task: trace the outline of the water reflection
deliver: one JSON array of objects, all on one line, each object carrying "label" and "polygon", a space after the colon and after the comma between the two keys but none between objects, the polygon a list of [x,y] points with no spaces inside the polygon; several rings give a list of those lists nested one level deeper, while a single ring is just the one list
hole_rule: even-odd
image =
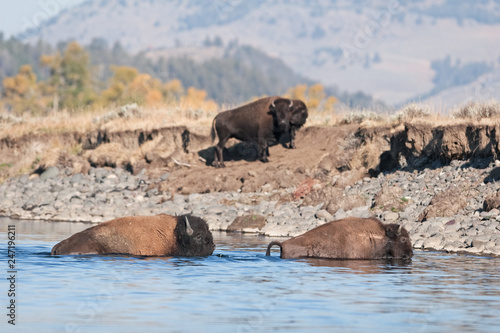
[{"label": "water reflection", "polygon": [[379,274],[386,271],[390,271],[396,269],[403,269],[411,267],[411,260],[347,260],[324,259],[312,258],[300,259],[300,261],[306,262],[312,266],[318,266],[334,268],[340,270],[344,269],[350,273],[363,274]]}]

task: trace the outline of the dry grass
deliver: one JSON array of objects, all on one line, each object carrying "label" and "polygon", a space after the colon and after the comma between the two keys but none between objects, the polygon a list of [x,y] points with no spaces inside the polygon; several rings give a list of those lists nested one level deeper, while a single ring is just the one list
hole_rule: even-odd
[{"label": "dry grass", "polygon": [[130,117],[118,117],[107,122],[97,121],[106,115],[110,113],[110,109],[101,109],[90,111],[73,112],[61,111],[45,116],[33,116],[27,115],[15,121],[0,121],[0,139],[8,137],[15,138],[30,134],[38,134],[49,133],[56,134],[72,132],[81,133],[85,133],[92,130],[105,129],[110,131],[133,130],[139,129],[148,130],[170,126],[176,126],[180,125],[210,128],[211,123],[218,110],[213,109],[208,111],[201,109],[193,109],[189,107],[175,106],[159,106],[155,107],[140,108],[140,113]]},{"label": "dry grass", "polygon": [[[212,120],[219,111],[231,108],[232,106],[214,107],[213,105],[194,108],[188,105],[159,105],[161,106],[140,107],[138,112],[134,112],[131,116],[116,116],[120,108],[104,108],[90,111],[86,110],[75,112],[61,111],[44,116],[35,116],[25,115],[21,118],[12,117],[6,113],[0,113],[0,139],[8,137],[14,138],[30,134],[40,134],[47,133],[56,134],[72,132],[83,133],[100,129],[111,131],[138,130],[149,130],[172,126],[187,126],[193,131],[205,134],[209,133]],[[469,123],[477,125],[493,125],[500,124],[500,102],[491,101],[483,104],[472,103],[457,109],[449,115],[442,115],[425,105],[409,104],[393,115],[377,113],[369,110],[358,111],[344,110],[339,112],[311,109],[305,126],[330,126],[346,124],[357,124],[367,127],[386,125],[395,127],[404,123],[416,123],[431,124],[435,126],[445,126]]]},{"label": "dry grass", "polygon": [[120,118],[101,125],[101,128],[112,131],[127,130],[134,130],[138,129],[145,130],[149,130],[172,126],[206,127],[209,130],[212,122],[218,110],[211,110],[207,111],[200,109],[196,109],[177,107],[153,107],[151,108],[143,109],[140,117],[130,118]]},{"label": "dry grass", "polygon": [[452,112],[452,117],[456,119],[464,119],[481,121],[482,119],[500,118],[500,103],[494,100],[489,102],[479,103],[475,102],[469,103],[462,107],[458,108]]},{"label": "dry grass", "polygon": [[83,112],[76,115],[71,114],[65,111],[61,111],[44,117],[26,115],[22,119],[22,121],[15,123],[0,123],[0,139],[7,137],[15,138],[30,134],[56,133],[75,132],[80,132],[82,133],[91,129],[92,119],[93,114],[87,112]]},{"label": "dry grass", "polygon": [[393,120],[397,122],[408,122],[414,119],[431,118],[437,114],[427,105],[423,105],[414,103],[412,103],[405,106],[400,110],[393,116]]}]

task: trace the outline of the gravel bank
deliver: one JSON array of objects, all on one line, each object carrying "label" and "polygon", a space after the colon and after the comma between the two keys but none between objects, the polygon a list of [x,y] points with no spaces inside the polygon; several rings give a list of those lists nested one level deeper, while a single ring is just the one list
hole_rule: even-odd
[{"label": "gravel bank", "polygon": [[[333,215],[323,208],[323,202],[313,206],[304,206],[302,201],[284,201],[279,199],[293,192],[294,188],[266,191],[266,184],[259,193],[219,192],[202,194],[194,193],[188,195],[159,193],[156,184],[169,177],[168,172],[157,179],[151,179],[143,172],[135,176],[122,169],[91,168],[88,174],[72,174],[67,170],[50,167],[38,177],[23,176],[10,179],[0,185],[0,215],[18,219],[29,219],[63,221],[102,222],[121,216],[190,213],[204,218],[212,230],[226,230],[259,233],[274,237],[289,237],[297,235],[329,221],[349,216],[369,217],[376,216],[386,223],[401,223],[409,231],[415,248],[419,248],[492,255],[500,255],[500,210],[483,211],[484,198],[497,194],[498,186],[496,174],[499,167],[482,159],[475,162],[453,161],[450,165],[418,171],[399,171],[361,180],[343,190],[343,197],[355,195],[364,197],[366,204],[347,211],[339,208]],[[431,217],[433,199],[440,195],[452,202],[463,202],[458,211],[449,216]],[[378,205],[381,193],[394,192],[400,200],[399,205]],[[450,192],[450,188],[460,189]]]}]

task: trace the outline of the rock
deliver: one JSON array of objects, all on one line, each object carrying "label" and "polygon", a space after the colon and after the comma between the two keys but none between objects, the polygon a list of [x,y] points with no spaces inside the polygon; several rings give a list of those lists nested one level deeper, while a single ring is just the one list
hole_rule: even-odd
[{"label": "rock", "polygon": [[497,191],[495,194],[486,198],[485,199],[483,203],[483,210],[487,211],[491,211],[492,209],[496,209],[500,208],[500,191]]},{"label": "rock", "polygon": [[2,199],[0,202],[0,208],[4,208],[13,206],[14,204],[14,202],[12,200],[8,199]]},{"label": "rock", "polygon": [[227,227],[226,231],[240,231],[244,229],[249,229],[261,231],[265,227],[266,223],[266,218],[261,215],[245,215],[236,217],[232,223]]},{"label": "rock", "polygon": [[207,213],[210,214],[215,215],[219,215],[223,213],[226,209],[224,206],[220,205],[215,205],[208,207],[206,210]]},{"label": "rock", "polygon": [[458,231],[461,227],[461,224],[454,220],[451,220],[446,223],[445,222],[444,229],[445,233],[454,233]]},{"label": "rock", "polygon": [[331,221],[333,220],[333,216],[326,210],[324,209],[322,209],[315,213],[316,218],[321,219],[323,219],[327,221]]},{"label": "rock", "polygon": [[476,248],[486,247],[490,242],[488,239],[486,239],[479,237],[477,237],[472,240],[471,245]]},{"label": "rock", "polygon": [[415,239],[412,238],[413,247],[416,248],[421,248],[425,247],[423,246],[424,240],[423,238],[419,238]]},{"label": "rock", "polygon": [[315,207],[307,206],[305,207],[303,207],[301,211],[301,217],[305,218],[303,219],[308,219],[314,216],[317,210]]},{"label": "rock", "polygon": [[348,216],[347,215],[345,211],[341,208],[342,209],[337,210],[334,215],[334,220],[339,220],[344,218]]},{"label": "rock", "polygon": [[54,166],[52,166],[48,168],[39,176],[39,180],[41,181],[45,181],[48,179],[54,178],[58,176],[60,172],[58,168]]},{"label": "rock", "polygon": [[408,200],[403,199],[403,193],[402,188],[394,184],[395,185],[384,184],[379,192],[375,196],[372,208],[378,207],[383,210],[391,210],[395,209],[396,210],[401,211],[405,209],[405,205],[408,204]]},{"label": "rock", "polygon": [[264,192],[271,192],[273,189],[273,185],[268,183],[266,184],[261,187],[261,191]]},{"label": "rock", "polygon": [[31,211],[35,208],[38,207],[38,204],[35,202],[31,200],[28,201],[22,205],[22,209],[26,211]]},{"label": "rock", "polygon": [[394,221],[398,220],[399,216],[399,214],[395,212],[386,212],[383,217],[385,221]]},{"label": "rock", "polygon": [[444,239],[442,235],[437,234],[423,241],[423,247],[429,249],[441,250],[443,247],[443,241]]}]

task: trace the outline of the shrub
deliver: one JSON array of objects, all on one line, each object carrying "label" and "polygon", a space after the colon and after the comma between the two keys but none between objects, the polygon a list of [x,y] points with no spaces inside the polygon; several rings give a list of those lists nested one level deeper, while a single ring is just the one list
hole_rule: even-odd
[{"label": "shrub", "polygon": [[349,111],[341,120],[340,124],[360,124],[364,121],[382,121],[383,117],[380,115],[372,111]]},{"label": "shrub", "polygon": [[406,122],[416,118],[426,118],[431,116],[432,114],[431,108],[427,105],[425,105],[414,103],[412,103],[407,105],[397,112],[395,116],[395,120],[399,122]]},{"label": "shrub", "polygon": [[452,113],[452,117],[456,119],[474,119],[479,120],[483,118],[491,118],[500,116],[500,103],[496,101],[490,101],[482,103],[474,102],[469,103],[462,107]]}]

